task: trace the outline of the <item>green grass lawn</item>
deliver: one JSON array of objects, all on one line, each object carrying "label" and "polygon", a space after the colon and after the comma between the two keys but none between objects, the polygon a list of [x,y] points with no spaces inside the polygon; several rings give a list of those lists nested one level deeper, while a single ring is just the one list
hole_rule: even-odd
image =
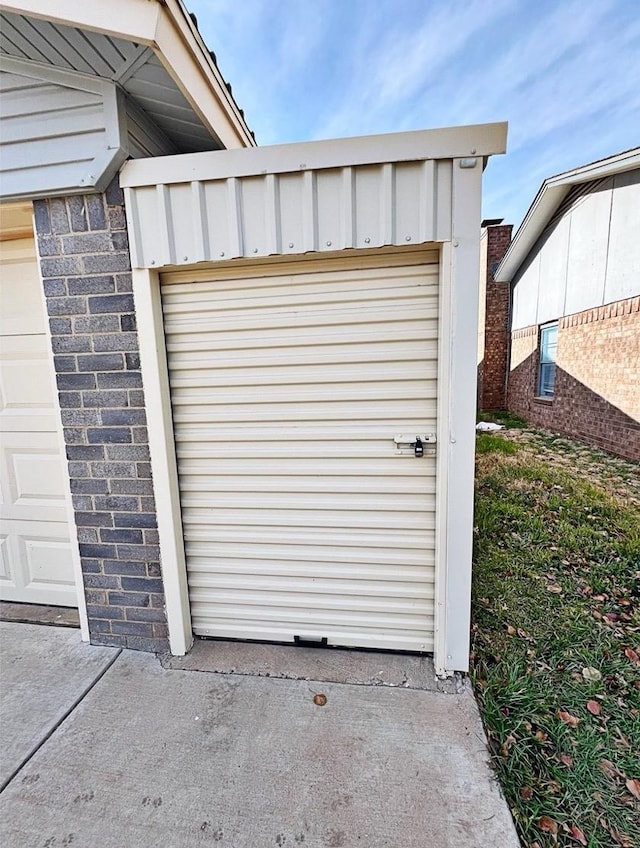
[{"label": "green grass lawn", "polygon": [[640,468],[561,439],[557,450],[551,438],[526,430],[525,437],[515,432],[478,435],[474,571],[472,680],[488,736],[496,773],[512,810],[522,843],[528,848],[552,846],[640,846],[640,501],[632,494],[640,483]]}]

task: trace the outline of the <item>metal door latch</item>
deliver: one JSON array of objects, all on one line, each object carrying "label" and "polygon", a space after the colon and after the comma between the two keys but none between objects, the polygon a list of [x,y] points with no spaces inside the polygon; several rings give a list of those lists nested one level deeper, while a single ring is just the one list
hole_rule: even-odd
[{"label": "metal door latch", "polygon": [[436,434],[432,433],[419,435],[407,434],[400,434],[395,436],[394,440],[396,447],[396,453],[402,455],[412,455],[419,458],[425,455],[430,455],[435,453]]}]

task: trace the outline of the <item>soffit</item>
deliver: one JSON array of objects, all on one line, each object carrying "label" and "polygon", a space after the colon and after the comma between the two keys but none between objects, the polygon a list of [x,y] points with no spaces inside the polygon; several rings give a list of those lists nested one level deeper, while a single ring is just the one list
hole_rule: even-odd
[{"label": "soffit", "polygon": [[206,126],[151,47],[115,36],[9,11],[3,9],[0,13],[0,53],[44,66],[51,66],[113,81],[126,91],[180,150],[184,153],[220,149],[226,146],[219,137]]}]

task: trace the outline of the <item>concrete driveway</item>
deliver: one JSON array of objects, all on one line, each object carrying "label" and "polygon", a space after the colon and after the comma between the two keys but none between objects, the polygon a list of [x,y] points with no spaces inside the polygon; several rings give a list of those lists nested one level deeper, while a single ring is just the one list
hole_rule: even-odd
[{"label": "concrete driveway", "polygon": [[[11,738],[26,717],[40,737],[9,751],[5,771],[11,778],[0,796],[0,843],[13,848],[189,848],[197,846],[342,848],[461,848],[515,848],[519,845],[509,812],[488,769],[485,742],[474,699],[465,685],[450,693],[426,690],[436,687],[426,659],[315,650],[311,668],[321,680],[301,679],[299,649],[201,644],[195,654],[179,662],[192,671],[164,667],[154,655],[82,646],[77,632],[17,624],[2,626],[3,664],[4,738]],[[92,664],[92,685],[77,670],[86,656]],[[43,673],[38,645],[52,644]],[[65,702],[57,712],[50,707],[55,700]]]}]

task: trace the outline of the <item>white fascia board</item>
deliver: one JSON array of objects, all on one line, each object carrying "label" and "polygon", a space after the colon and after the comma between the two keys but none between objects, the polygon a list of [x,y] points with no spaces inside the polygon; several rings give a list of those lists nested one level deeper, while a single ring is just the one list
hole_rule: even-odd
[{"label": "white fascia board", "polygon": [[132,160],[125,165],[121,175],[122,187],[130,187],[245,177],[251,175],[286,173],[392,162],[481,157],[506,152],[507,123],[494,123],[478,125],[367,136],[259,147],[250,149],[215,151],[149,159]]},{"label": "white fascia board", "polygon": [[545,181],[546,185],[553,187],[559,185],[572,185],[578,183],[588,182],[631,170],[640,168],[640,146],[601,160],[596,161],[549,178]]},{"label": "white fascia board", "polygon": [[55,5],[48,0],[14,0],[0,3],[0,10],[12,12],[137,43],[151,48],[213,137],[217,138],[224,147],[231,148],[254,146],[255,142],[208,51],[180,0],[68,0],[56,0]]},{"label": "white fascia board", "polygon": [[568,186],[560,185],[550,188],[546,183],[541,187],[494,275],[494,281],[499,282],[511,282],[513,278],[542,233],[551,217],[569,190]]},{"label": "white fascia board", "polygon": [[206,47],[201,37],[194,35],[197,31],[182,4],[176,0],[164,0],[161,13],[158,17],[155,38],[155,51],[158,58],[208,130],[228,149],[251,147],[255,146],[255,142]]},{"label": "white fascia board", "polygon": [[76,0],[56,0],[55,4],[47,0],[12,0],[0,3],[0,10],[45,20],[62,25],[84,29],[150,46],[154,44],[158,17],[162,6],[155,0]]},{"label": "white fascia board", "polygon": [[640,168],[640,148],[635,148],[615,155],[562,173],[549,178],[544,181],[494,275],[494,279],[499,282],[508,282],[512,280],[563,199],[573,185],[589,182]]}]

